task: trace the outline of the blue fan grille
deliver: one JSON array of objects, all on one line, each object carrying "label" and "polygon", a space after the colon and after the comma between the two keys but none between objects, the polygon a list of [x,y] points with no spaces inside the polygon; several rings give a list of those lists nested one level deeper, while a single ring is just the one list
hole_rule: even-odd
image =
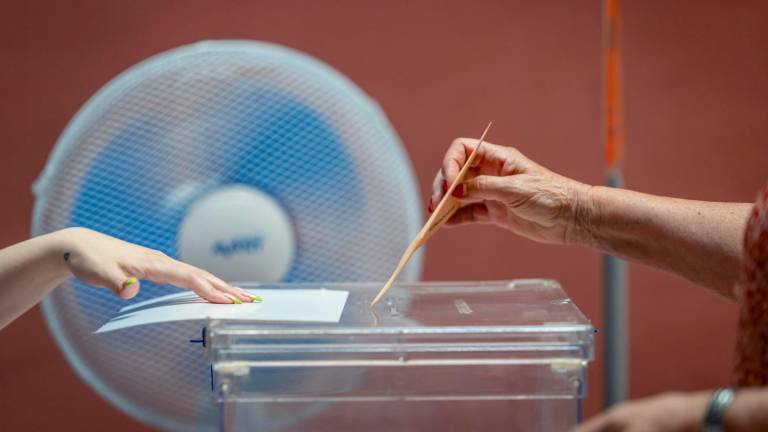
[{"label": "blue fan grille", "polygon": [[[295,52],[272,45],[241,42],[210,42],[171,51],[142,63],[112,81],[81,110],[63,134],[38,185],[34,225],[35,235],[68,226],[84,226],[176,256],[178,228],[190,206],[200,197],[223,186],[238,184],[252,186],[274,197],[289,214],[297,236],[297,252],[285,282],[384,280],[419,227],[418,196],[410,166],[393,131],[377,107],[348,81],[323,64]],[[52,332],[79,375],[124,411],[152,424],[174,430],[214,430],[217,412],[210,396],[208,368],[200,348],[187,342],[200,333],[200,323],[190,322],[151,326],[97,336],[91,333],[127,304],[108,293],[68,280],[47,299],[44,308]],[[176,288],[145,283],[135,302],[174,292]],[[418,256],[402,278],[416,280],[420,265]],[[266,424],[284,421],[264,413]]]}]

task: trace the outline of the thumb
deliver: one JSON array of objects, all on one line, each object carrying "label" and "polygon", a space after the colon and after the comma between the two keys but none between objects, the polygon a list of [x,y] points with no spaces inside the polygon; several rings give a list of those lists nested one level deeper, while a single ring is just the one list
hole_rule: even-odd
[{"label": "thumb", "polygon": [[82,282],[94,287],[108,288],[116,295],[124,299],[128,299],[132,298],[139,292],[140,284],[138,277],[128,274],[117,265],[108,265],[105,267],[98,267],[89,260],[75,257],[71,258],[67,257],[67,265],[72,275]]},{"label": "thumb", "polygon": [[105,276],[107,277],[106,286],[112,290],[117,295],[123,299],[130,299],[138,294],[140,287],[140,282],[138,278],[130,275],[126,275],[123,271],[116,269],[110,272]]},{"label": "thumb", "polygon": [[121,298],[126,299],[130,299],[136,296],[140,289],[140,281],[135,277],[129,277],[125,278],[122,284],[122,288],[118,294]]}]

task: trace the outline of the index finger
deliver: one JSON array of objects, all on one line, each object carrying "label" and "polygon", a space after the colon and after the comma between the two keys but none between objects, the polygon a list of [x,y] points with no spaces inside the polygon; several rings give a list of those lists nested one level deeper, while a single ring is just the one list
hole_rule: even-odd
[{"label": "index finger", "polygon": [[[477,151],[477,155],[472,164],[474,174],[481,175],[506,176],[527,172],[538,165],[528,159],[514,147],[508,147],[483,141],[482,147]],[[446,181],[451,184],[477,145],[479,140],[471,138],[456,138],[448,149],[443,160],[443,166],[442,171],[445,175]]]},{"label": "index finger", "polygon": [[[443,171],[448,179],[449,185],[456,181],[456,176],[461,174],[463,167],[466,163],[467,159],[473,159],[469,162],[472,163],[477,156],[478,151],[488,132],[492,125],[490,121],[481,135],[480,139],[475,142],[473,147],[467,152],[466,146],[459,145],[464,149],[463,156],[462,158],[460,153],[453,152],[453,156],[460,156],[460,163],[449,163],[448,167],[444,167]],[[453,192],[453,187],[449,187],[449,191]],[[466,141],[466,139],[459,139],[461,142]],[[451,153],[451,148],[449,148],[449,153]]]},{"label": "index finger", "polygon": [[467,138],[458,138],[453,141],[446,153],[443,160],[442,169],[446,180],[450,185],[454,180],[476,146],[477,146],[478,140]]},{"label": "index finger", "polygon": [[[472,166],[480,168],[476,171],[481,174],[501,175],[507,166],[514,167],[514,170],[518,170],[520,162],[519,157],[514,157],[515,153],[514,149],[483,141],[483,144],[478,151]],[[442,167],[442,171],[448,184],[452,183],[469,157],[479,143],[479,139],[465,138],[458,138],[451,144],[444,157]]]}]

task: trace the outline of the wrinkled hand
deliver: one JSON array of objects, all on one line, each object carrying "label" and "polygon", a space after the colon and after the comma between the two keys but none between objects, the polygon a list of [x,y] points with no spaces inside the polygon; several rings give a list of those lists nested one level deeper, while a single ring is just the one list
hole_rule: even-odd
[{"label": "wrinkled hand", "polygon": [[706,407],[712,392],[698,392],[696,393],[667,393],[652,397],[618,405],[604,413],[594,417],[573,430],[573,432],[692,432],[699,431],[704,418]]},{"label": "wrinkled hand", "polygon": [[[492,223],[508,229],[520,235],[539,242],[564,244],[581,242],[583,236],[577,222],[579,211],[588,211],[586,204],[590,187],[552,172],[528,159],[516,149],[484,142],[463,183],[455,189],[454,194],[463,205],[448,222],[449,226],[471,223]],[[429,211],[433,211],[444,194],[477,144],[476,139],[460,138],[454,141],[445,155],[442,166],[435,179]]]},{"label": "wrinkled hand", "polygon": [[147,279],[159,284],[171,284],[181,288],[190,289],[206,300],[216,303],[251,302],[254,298],[241,289],[233,287],[206,271],[174,259],[159,251],[136,245],[84,228],[69,228],[63,231],[66,264],[73,275],[87,284],[110,289],[121,298],[128,299],[134,297],[140,290],[140,279]]}]

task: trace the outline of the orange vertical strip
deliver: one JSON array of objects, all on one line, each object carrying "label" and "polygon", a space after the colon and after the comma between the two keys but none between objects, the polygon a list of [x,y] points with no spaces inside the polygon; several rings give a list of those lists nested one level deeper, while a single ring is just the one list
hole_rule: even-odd
[{"label": "orange vertical strip", "polygon": [[605,0],[603,23],[604,28],[603,55],[604,98],[603,103],[604,114],[603,125],[603,131],[605,166],[607,171],[618,169],[624,151],[623,128],[623,118],[621,88],[621,74],[620,65],[621,61],[620,38],[620,0]]}]

